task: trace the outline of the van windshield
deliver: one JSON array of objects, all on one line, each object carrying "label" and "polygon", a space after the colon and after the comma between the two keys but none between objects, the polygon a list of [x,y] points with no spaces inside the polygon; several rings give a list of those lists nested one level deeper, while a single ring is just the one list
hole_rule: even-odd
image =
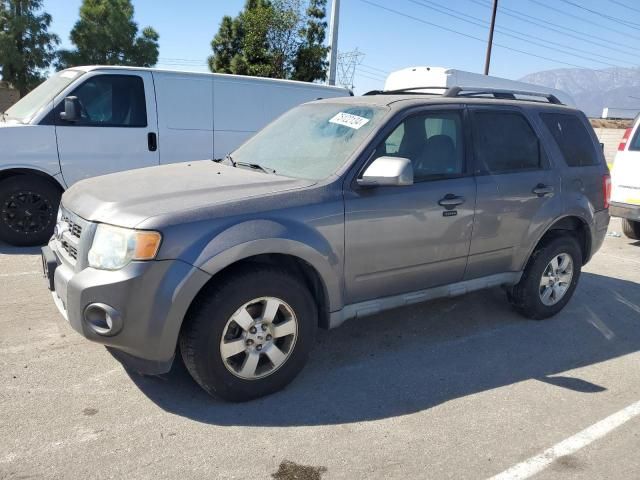
[{"label": "van windshield", "polygon": [[342,166],[369,135],[389,110],[376,106],[349,104],[316,103],[299,106],[286,113],[254,136],[232,154],[233,161],[239,164],[252,164],[285,176],[315,180],[323,179],[334,173]]},{"label": "van windshield", "polygon": [[56,97],[64,89],[85,72],[78,70],[66,70],[56,73],[16,103],[5,112],[4,118],[7,120],[12,120],[27,124],[38,112]]}]

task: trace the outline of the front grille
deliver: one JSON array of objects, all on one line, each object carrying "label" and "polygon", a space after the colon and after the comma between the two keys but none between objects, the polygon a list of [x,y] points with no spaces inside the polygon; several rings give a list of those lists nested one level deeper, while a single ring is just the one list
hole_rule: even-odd
[{"label": "front grille", "polygon": [[69,257],[75,261],[77,261],[78,253],[77,247],[64,240],[61,240],[61,245],[64,250],[68,256]]},{"label": "front grille", "polygon": [[72,236],[77,238],[80,239],[82,232],[82,226],[78,223],[74,222],[69,216],[67,213],[63,213],[62,216],[61,220],[65,222],[69,225],[69,230]]},{"label": "front grille", "polygon": [[60,221],[57,226],[62,228],[61,234],[55,239],[57,244],[60,255],[65,262],[77,269],[84,269],[84,260],[86,256],[87,242],[91,240],[83,237],[91,236],[91,224],[78,216],[61,207]]}]

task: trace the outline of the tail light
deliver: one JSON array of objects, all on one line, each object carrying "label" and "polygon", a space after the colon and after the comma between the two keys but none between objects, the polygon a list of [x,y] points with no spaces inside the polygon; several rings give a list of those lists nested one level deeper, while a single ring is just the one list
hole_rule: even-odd
[{"label": "tail light", "polygon": [[604,207],[605,209],[609,208],[610,204],[611,195],[612,187],[611,178],[609,174],[605,174],[603,177],[603,187],[604,203]]},{"label": "tail light", "polygon": [[632,131],[632,128],[627,128],[620,142],[618,147],[618,151],[624,151]]}]

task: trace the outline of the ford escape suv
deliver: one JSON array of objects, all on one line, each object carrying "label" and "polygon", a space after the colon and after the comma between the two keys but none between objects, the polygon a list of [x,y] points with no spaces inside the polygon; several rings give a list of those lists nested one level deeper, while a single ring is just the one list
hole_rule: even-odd
[{"label": "ford escape suv", "polygon": [[336,327],[346,320],[438,297],[457,295],[484,288],[502,286],[515,309],[529,318],[543,319],[558,313],[569,301],[577,285],[582,267],[602,245],[608,224],[609,172],[595,135],[583,113],[563,105],[552,95],[454,87],[434,95],[428,89],[387,92],[308,103],[287,112],[223,160],[167,165],[98,177],[77,183],[63,195],[55,233],[43,251],[43,264],[55,304],[76,331],[93,341],[107,345],[126,367],[148,375],[169,371],[175,356],[180,354],[193,378],[209,393],[237,402],[273,393],[290,382],[302,368],[314,342],[315,329]]}]

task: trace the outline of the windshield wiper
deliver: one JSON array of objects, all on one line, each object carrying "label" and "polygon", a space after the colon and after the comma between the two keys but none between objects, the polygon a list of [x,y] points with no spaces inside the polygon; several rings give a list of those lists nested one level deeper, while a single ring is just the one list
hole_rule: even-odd
[{"label": "windshield wiper", "polygon": [[259,170],[263,172],[269,174],[273,174],[277,172],[275,170],[255,163],[241,162],[234,162],[233,164],[234,166],[247,167],[255,170]]},{"label": "windshield wiper", "polygon": [[7,117],[7,113],[6,112],[2,112],[1,114],[0,112],[0,118],[1,120],[6,122]]},{"label": "windshield wiper", "polygon": [[223,158],[213,159],[214,162],[218,163],[222,163],[223,161],[227,161],[229,162],[231,166],[236,167],[236,163],[232,158],[230,154],[228,154]]}]

